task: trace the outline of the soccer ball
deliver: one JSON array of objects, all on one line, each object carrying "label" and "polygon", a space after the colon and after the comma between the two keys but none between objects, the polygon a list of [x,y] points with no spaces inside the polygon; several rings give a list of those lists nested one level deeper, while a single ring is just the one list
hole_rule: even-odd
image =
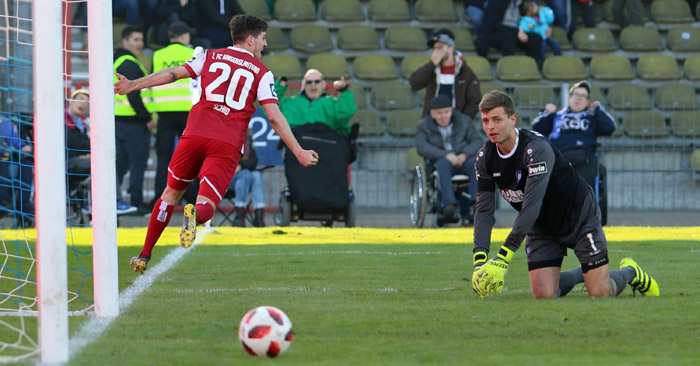
[{"label": "soccer ball", "polygon": [[250,355],[257,356],[262,356],[275,357],[285,352],[289,347],[291,343],[293,334],[292,328],[292,324],[286,314],[279,309],[271,306],[261,306],[251,310],[242,318],[239,328],[239,339],[244,348]]}]

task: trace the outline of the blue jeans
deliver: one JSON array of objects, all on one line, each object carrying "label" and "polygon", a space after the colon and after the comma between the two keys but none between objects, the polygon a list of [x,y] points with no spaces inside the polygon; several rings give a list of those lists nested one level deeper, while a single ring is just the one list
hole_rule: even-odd
[{"label": "blue jeans", "polygon": [[[477,189],[475,167],[475,156],[470,156],[461,167],[455,167],[447,158],[442,158],[436,161],[434,165],[437,172],[438,184],[438,188],[440,192],[441,200],[441,208],[448,204],[459,204],[460,208],[460,212],[463,216],[468,213],[471,206],[476,199]],[[468,200],[461,195],[459,201],[455,195],[451,180],[453,176],[459,174],[467,175],[470,179],[470,183],[467,189],[467,193],[472,197]]]},{"label": "blue jeans", "polygon": [[246,207],[248,203],[248,193],[250,192],[254,209],[265,209],[264,189],[261,172],[243,169],[235,174],[229,188],[235,190],[235,206],[238,208]]},{"label": "blue jeans", "polygon": [[549,45],[551,48],[554,55],[562,55],[561,47],[560,46],[559,42],[550,37],[543,40],[542,49],[541,54],[542,52],[542,60],[546,59],[545,58],[545,53]]},{"label": "blue jeans", "polygon": [[[472,5],[468,5],[465,11],[469,18],[472,25],[474,29],[474,34],[479,34],[481,26],[484,13],[483,9]],[[484,6],[486,6],[486,1]]]},{"label": "blue jeans", "polygon": [[568,29],[567,24],[568,19],[567,18],[567,7],[570,0],[549,0],[547,2],[552,10],[553,10],[555,19],[554,20],[553,25],[560,27],[566,31]]}]

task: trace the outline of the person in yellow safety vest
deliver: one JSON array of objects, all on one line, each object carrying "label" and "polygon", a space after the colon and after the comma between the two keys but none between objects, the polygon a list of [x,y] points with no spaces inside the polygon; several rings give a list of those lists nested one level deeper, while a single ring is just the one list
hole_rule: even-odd
[{"label": "person in yellow safety vest", "polygon": [[[182,134],[186,126],[189,112],[195,102],[192,91],[198,81],[188,78],[184,78],[172,83],[158,86],[152,88],[153,104],[153,111],[158,113],[158,128],[156,134],[156,142],[157,164],[154,188],[155,194],[152,204],[159,198],[167,185],[168,167],[175,148],[175,142]],[[171,44],[153,53],[153,73],[171,67],[180,66],[192,58],[195,50],[189,46],[192,32],[187,23],[180,21],[175,21],[167,28]],[[198,183],[195,179],[183,197],[190,203],[195,203]]]},{"label": "person in yellow safety vest", "polygon": [[[125,95],[115,95],[116,174],[117,192],[117,214],[145,212],[151,212],[144,204],[143,197],[143,183],[150,147],[151,130],[155,128],[156,124],[149,110],[152,103],[150,90],[137,90]],[[147,76],[148,72],[137,58],[140,54],[144,46],[143,33],[138,27],[128,26],[122,31],[121,38],[122,48],[115,49],[114,56],[114,72],[132,78]],[[130,204],[126,203],[122,197],[121,186],[124,175],[130,172],[128,191],[130,198]],[[115,82],[119,79],[115,75]]]}]

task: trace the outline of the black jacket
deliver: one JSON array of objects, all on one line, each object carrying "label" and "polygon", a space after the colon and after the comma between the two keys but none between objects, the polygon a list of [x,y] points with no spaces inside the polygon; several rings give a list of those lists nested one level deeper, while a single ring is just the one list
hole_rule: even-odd
[{"label": "black jacket", "polygon": [[[140,123],[145,124],[151,120],[151,114],[146,108],[142,100],[140,90],[135,90],[128,94],[127,97],[130,104],[137,114],[134,116],[117,116],[116,119],[120,122]],[[146,76],[138,65],[130,60],[125,60],[116,71],[120,74],[131,80],[137,79]],[[120,57],[126,55],[137,57],[125,49],[121,48],[116,48],[114,54],[114,62]]]},{"label": "black jacket", "polygon": [[[229,29],[229,23],[234,15],[243,14],[243,10],[236,0],[201,0],[197,0],[197,10],[199,14],[199,22],[202,27],[208,26],[212,26],[220,28]],[[224,5],[224,14],[221,13],[221,5],[222,1]]]}]

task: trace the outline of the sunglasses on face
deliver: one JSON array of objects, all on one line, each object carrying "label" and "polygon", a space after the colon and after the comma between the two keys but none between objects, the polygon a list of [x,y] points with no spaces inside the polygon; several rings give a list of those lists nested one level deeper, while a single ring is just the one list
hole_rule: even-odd
[{"label": "sunglasses on face", "polygon": [[572,97],[576,97],[584,99],[588,99],[588,95],[585,95],[577,93],[572,93],[571,95]]},{"label": "sunglasses on face", "polygon": [[305,83],[306,85],[319,84],[323,81],[319,79],[315,80],[306,80]]}]

